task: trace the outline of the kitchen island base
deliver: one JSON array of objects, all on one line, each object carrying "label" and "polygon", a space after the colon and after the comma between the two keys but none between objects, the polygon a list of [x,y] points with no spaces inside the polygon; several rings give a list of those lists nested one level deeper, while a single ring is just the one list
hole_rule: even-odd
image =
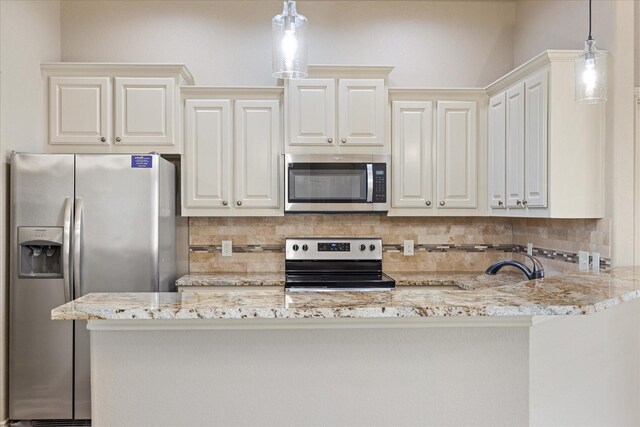
[{"label": "kitchen island base", "polygon": [[638,407],[640,308],[637,299],[588,316],[530,317],[526,316],[348,319],[225,319],[159,320],[90,320],[92,377],[92,417],[95,426],[211,426],[215,425],[252,426],[456,426],[639,425],[640,417]]}]

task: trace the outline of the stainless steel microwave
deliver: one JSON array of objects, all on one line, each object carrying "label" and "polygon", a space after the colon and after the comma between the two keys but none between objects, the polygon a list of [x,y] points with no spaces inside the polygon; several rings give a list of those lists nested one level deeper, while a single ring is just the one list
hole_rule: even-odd
[{"label": "stainless steel microwave", "polygon": [[389,155],[303,154],[287,154],[285,158],[285,212],[386,212],[389,208],[389,187],[390,159]]}]

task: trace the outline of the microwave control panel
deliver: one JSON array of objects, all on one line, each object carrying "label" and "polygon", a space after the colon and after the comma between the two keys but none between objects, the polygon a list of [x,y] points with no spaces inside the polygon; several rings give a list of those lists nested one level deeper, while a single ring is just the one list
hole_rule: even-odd
[{"label": "microwave control panel", "polygon": [[373,195],[372,199],[373,203],[386,203],[386,163],[374,163],[373,166],[374,183],[373,188]]}]

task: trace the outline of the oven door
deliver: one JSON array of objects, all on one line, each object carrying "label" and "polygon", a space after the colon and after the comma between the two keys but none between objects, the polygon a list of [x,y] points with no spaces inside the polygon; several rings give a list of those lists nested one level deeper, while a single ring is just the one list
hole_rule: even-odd
[{"label": "oven door", "polygon": [[290,212],[363,212],[384,211],[388,210],[387,203],[373,203],[374,177],[374,168],[372,156],[290,155],[286,155],[285,186],[285,211]]}]

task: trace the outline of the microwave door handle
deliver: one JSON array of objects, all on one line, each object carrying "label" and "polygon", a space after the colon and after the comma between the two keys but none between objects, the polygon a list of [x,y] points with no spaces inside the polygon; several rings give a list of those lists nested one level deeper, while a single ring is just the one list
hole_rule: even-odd
[{"label": "microwave door handle", "polygon": [[373,172],[373,164],[370,163],[366,165],[367,169],[367,195],[366,202],[368,203],[372,203],[373,201],[373,185],[374,181]]}]

